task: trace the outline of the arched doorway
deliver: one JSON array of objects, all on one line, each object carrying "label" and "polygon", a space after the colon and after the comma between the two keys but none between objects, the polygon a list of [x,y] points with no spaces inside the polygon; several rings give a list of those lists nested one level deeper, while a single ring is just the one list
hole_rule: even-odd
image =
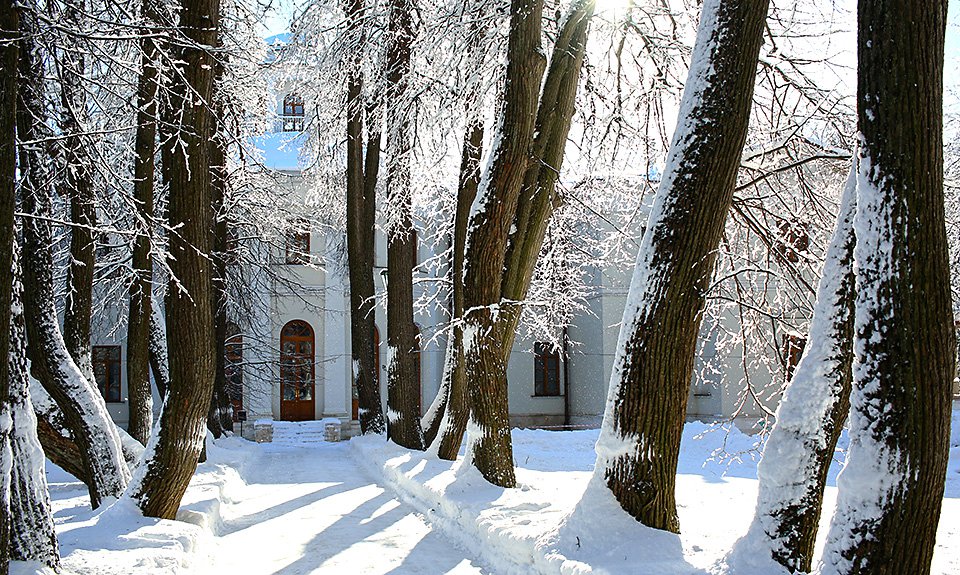
[{"label": "arched doorway", "polygon": [[286,323],[281,332],[280,347],[281,419],[287,421],[302,421],[315,419],[315,398],[314,379],[315,375],[314,346],[314,333],[312,327],[306,322],[299,319]]}]

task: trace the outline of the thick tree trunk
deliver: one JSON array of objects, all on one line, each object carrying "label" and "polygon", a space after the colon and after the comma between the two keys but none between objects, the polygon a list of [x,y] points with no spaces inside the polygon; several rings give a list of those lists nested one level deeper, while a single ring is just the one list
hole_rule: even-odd
[{"label": "thick tree trunk", "polygon": [[[85,87],[80,83],[85,73],[85,59],[82,51],[75,46],[69,46],[58,54],[57,66],[60,84],[60,101],[61,105],[60,128],[65,137],[63,141],[66,166],[63,193],[70,201],[70,220],[75,225],[71,227],[70,258],[67,277],[68,287],[64,310],[64,340],[68,351],[87,381],[94,381],[90,341],[96,238],[94,231],[96,226],[96,202],[91,159],[83,133],[86,129],[87,107]],[[69,28],[82,29],[81,21],[84,2],[64,4],[62,13],[55,13],[52,17],[61,19]]]},{"label": "thick tree trunk", "polygon": [[178,31],[185,37],[177,58],[182,62],[171,87],[171,118],[180,129],[178,134],[184,153],[171,154],[169,169],[169,226],[177,232],[170,235],[170,261],[171,281],[168,287],[166,310],[170,381],[157,433],[151,438],[153,457],[145,463],[131,492],[145,516],[173,519],[196,466],[202,447],[215,370],[210,252],[213,219],[209,141],[213,137],[210,104],[213,94],[214,58],[209,49],[216,46],[219,26],[219,0],[188,0],[181,4]]},{"label": "thick tree trunk", "polygon": [[515,483],[509,420],[506,373],[500,341],[493,332],[501,297],[499,282],[491,280],[502,276],[508,238],[524,177],[531,160],[530,146],[534,133],[538,95],[545,63],[540,44],[542,0],[512,0],[510,11],[511,16],[506,76],[495,141],[487,173],[482,178],[475,209],[470,219],[465,256],[464,285],[464,365],[469,387],[470,418],[467,457],[488,481],[502,487],[513,487]]},{"label": "thick tree trunk", "polygon": [[389,43],[386,64],[386,74],[388,86],[387,119],[391,160],[387,184],[389,213],[387,230],[388,254],[387,308],[388,348],[387,379],[388,405],[388,437],[397,444],[412,449],[424,450],[424,441],[419,414],[420,398],[418,335],[413,315],[413,272],[417,256],[417,236],[413,223],[410,172],[414,126],[410,116],[412,103],[407,98],[407,88],[410,71],[411,47],[414,37],[412,17],[412,0],[391,0],[389,20]]},{"label": "thick tree trunk", "polygon": [[680,443],[706,289],[713,273],[717,249],[732,198],[741,155],[746,136],[757,62],[768,0],[705,0],[690,69],[665,170],[639,252],[624,313],[600,438],[596,470],[625,510],[648,527],[679,532],[675,498],[675,481]]},{"label": "thick tree trunk", "polygon": [[777,411],[775,424],[771,431],[758,467],[759,497],[753,524],[746,538],[738,543],[734,553],[743,556],[737,560],[764,562],[770,557],[792,571],[810,572],[821,512],[824,488],[837,443],[849,410],[852,374],[853,350],[854,286],[853,253],[855,242],[853,223],[856,206],[856,166],[854,165],[843,192],[837,224],[827,252],[805,353],[797,366]]},{"label": "thick tree trunk", "polygon": [[384,433],[384,424],[374,346],[374,300],[375,290],[373,274],[375,247],[374,225],[376,198],[375,192],[379,157],[379,132],[372,131],[366,147],[366,167],[364,155],[363,120],[364,111],[361,57],[364,42],[365,10],[363,0],[345,0],[345,7],[349,28],[357,38],[347,80],[347,181],[346,196],[347,241],[350,295],[351,341],[353,364],[353,388],[357,396],[359,421],[362,433]]},{"label": "thick tree trunk", "polygon": [[[215,375],[207,426],[215,438],[219,438],[232,429],[232,405],[227,387],[226,370],[227,306],[226,274],[227,220],[223,212],[226,189],[226,165],[225,134],[219,133],[222,124],[219,117],[215,122],[219,132],[212,139],[210,146],[214,219],[213,230],[213,263],[212,302],[214,317]],[[218,78],[222,78],[223,65],[218,63],[216,67]],[[222,115],[222,106],[218,106],[218,115]]]},{"label": "thick tree trunk", "polygon": [[[153,38],[145,36],[140,40],[141,58],[141,72],[138,82],[137,103],[138,107],[135,143],[134,188],[134,201],[136,208],[138,234],[133,243],[132,264],[135,277],[130,289],[126,355],[129,410],[129,432],[138,441],[146,446],[152,426],[153,405],[149,374],[153,263],[151,252],[151,240],[154,223],[154,190],[157,118],[158,70],[156,66],[159,51]],[[142,17],[147,31],[152,32],[159,19],[154,0],[144,0],[142,4]]]},{"label": "thick tree trunk", "polygon": [[13,317],[7,328],[10,333],[9,367],[10,371],[9,407],[12,424],[10,443],[13,465],[11,469],[10,512],[12,520],[10,535],[10,559],[20,561],[37,561],[55,570],[59,569],[59,552],[46,480],[44,456],[37,434],[37,421],[29,394],[29,379],[26,362],[26,345],[23,309],[20,303],[19,268],[15,260],[12,265],[14,286]]},{"label": "thick tree trunk", "polygon": [[[23,228],[24,246],[24,302],[29,355],[32,373],[58,404],[79,449],[86,474],[90,479],[89,488],[92,506],[97,507],[103,497],[119,497],[129,479],[129,472],[123,461],[118,433],[109,416],[102,396],[83,375],[67,351],[58,323],[53,284],[52,233],[49,221],[51,202],[45,154],[41,144],[20,145],[19,164],[21,179],[22,211],[27,214]],[[20,73],[17,132],[21,142],[37,142],[42,140],[43,119],[43,61],[33,40],[38,30],[36,14],[28,9],[21,12]]]},{"label": "thick tree trunk", "polygon": [[442,379],[437,398],[424,419],[425,444],[430,445],[432,450],[437,437],[436,452],[440,458],[455,462],[466,428],[469,412],[466,377],[463,357],[463,278],[464,254],[470,210],[478,190],[484,131],[482,120],[476,116],[468,127],[464,140],[454,226],[450,276],[452,285],[451,320],[452,325],[446,351]]},{"label": "thick tree trunk", "polygon": [[[0,269],[12,270],[15,231],[14,222],[16,175],[17,70],[18,60],[19,15],[17,5],[13,0],[0,0],[0,61],[5,72],[0,79]],[[10,534],[10,516],[9,499],[10,475],[0,471],[0,542],[8,542]],[[13,277],[5,273],[0,280],[0,326],[10,326],[13,288]],[[5,417],[0,419],[0,470],[9,469],[12,464],[10,447],[11,421]],[[10,362],[3,360],[0,364],[0,414],[9,413]],[[0,328],[0,358],[10,357],[10,331]],[[10,557],[8,545],[2,544],[0,548],[0,575],[7,575]]]},{"label": "thick tree trunk", "polygon": [[856,298],[853,382],[850,419],[850,445],[846,467],[840,477],[837,508],[827,541],[821,572],[846,574],[929,573],[941,508],[949,449],[952,381],[955,375],[955,339],[949,285],[950,276],[944,214],[942,103],[946,0],[920,3],[909,0],[863,0],[858,9],[858,115],[861,147],[855,231]]}]

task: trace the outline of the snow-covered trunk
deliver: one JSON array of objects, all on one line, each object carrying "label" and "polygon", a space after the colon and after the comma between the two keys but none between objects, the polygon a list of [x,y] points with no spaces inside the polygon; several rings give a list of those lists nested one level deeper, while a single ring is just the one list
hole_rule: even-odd
[{"label": "snow-covered trunk", "polygon": [[346,106],[347,118],[346,196],[347,244],[350,293],[350,309],[353,389],[361,433],[382,433],[385,429],[380,397],[380,387],[376,364],[374,344],[374,300],[375,290],[373,274],[375,247],[375,231],[376,183],[379,165],[380,132],[371,126],[366,148],[364,144],[363,116],[364,112],[362,50],[365,40],[366,13],[363,0],[344,0],[347,26],[354,39],[353,57],[348,61]]},{"label": "snow-covered trunk", "polygon": [[860,159],[855,226],[856,311],[848,461],[838,480],[838,500],[820,571],[825,574],[929,573],[942,502],[949,449],[952,380],[955,375],[955,338],[949,287],[950,275],[944,214],[942,102],[946,1],[919,3],[909,0],[860,1],[858,16],[858,121],[860,133]]},{"label": "snow-covered trunk", "polygon": [[129,491],[145,516],[173,519],[196,467],[203,443],[215,369],[215,360],[210,257],[213,220],[209,142],[213,136],[210,104],[213,94],[215,56],[209,51],[217,45],[220,5],[218,0],[191,0],[182,2],[177,31],[181,36],[176,58],[180,63],[170,85],[171,104],[166,120],[178,126],[179,152],[172,154],[167,169],[169,181],[169,226],[177,232],[170,235],[169,260],[170,280],[165,308],[169,357],[170,380],[156,435],[148,444],[147,457]]},{"label": "snow-covered trunk", "polygon": [[566,144],[575,107],[575,101],[587,40],[589,24],[595,8],[595,0],[574,0],[555,43],[539,103],[536,132],[531,151],[535,160],[527,171],[514,220],[502,283],[502,305],[496,332],[503,341],[504,363],[508,363],[522,311],[553,211],[560,202],[556,187],[563,161]]},{"label": "snow-covered trunk", "polygon": [[413,270],[416,265],[418,241],[412,218],[411,166],[414,136],[414,104],[408,92],[409,78],[411,71],[411,48],[415,35],[411,0],[391,0],[389,11],[388,48],[386,62],[387,96],[386,108],[390,159],[387,183],[388,204],[387,229],[388,274],[387,289],[387,328],[388,358],[387,369],[388,437],[398,444],[411,449],[424,450],[424,440],[420,420],[420,361],[418,332],[413,315]]},{"label": "snow-covered trunk", "polygon": [[[82,84],[86,71],[84,51],[74,44],[72,36],[64,35],[59,40],[67,45],[56,54],[57,72],[60,85],[60,130],[64,136],[63,151],[66,166],[61,195],[69,198],[71,227],[70,256],[67,276],[68,288],[64,306],[63,337],[68,351],[87,381],[94,381],[91,344],[91,322],[96,243],[96,204],[93,162],[88,152],[89,144],[84,136],[87,129],[87,87]],[[75,3],[51,4],[52,16],[69,28],[83,29],[82,21],[85,1]],[[62,12],[55,8],[62,7]]]},{"label": "snow-covered trunk", "polygon": [[155,0],[144,0],[141,5],[141,16],[146,27],[139,42],[141,53],[141,67],[137,90],[137,127],[135,139],[134,195],[138,234],[134,241],[131,263],[135,277],[130,287],[126,348],[129,419],[128,432],[145,446],[152,430],[153,405],[150,381],[150,345],[153,263],[151,251],[154,210],[154,187],[157,125],[156,120],[159,75],[157,65],[159,51],[154,38],[150,36],[159,20]]},{"label": "snow-covered trunk", "polygon": [[523,179],[530,164],[530,145],[534,135],[538,95],[546,61],[541,49],[541,28],[542,0],[512,0],[510,10],[511,17],[507,53],[506,76],[498,111],[493,145],[471,211],[465,253],[464,280],[464,360],[470,409],[468,432],[467,458],[489,482],[505,487],[513,487],[515,483],[509,420],[508,393],[502,341],[493,333],[501,300],[500,286],[510,228],[513,223]]},{"label": "snow-covered trunk", "polygon": [[21,12],[19,105],[17,133],[21,142],[32,142],[19,146],[19,163],[21,178],[22,211],[34,217],[24,217],[23,234],[24,302],[29,355],[32,373],[54,399],[63,412],[66,423],[79,449],[87,477],[92,506],[97,507],[103,498],[120,496],[129,479],[129,472],[123,460],[118,432],[108,413],[102,396],[82,373],[68,352],[58,324],[53,277],[51,214],[48,162],[43,144],[44,117],[43,84],[44,73],[43,58],[34,40],[38,30],[36,13],[30,8]]},{"label": "snow-covered trunk", "polygon": [[[16,176],[16,128],[18,51],[19,17],[16,3],[12,0],[0,0],[0,61],[7,72],[0,76],[0,269],[12,270],[15,230],[14,223]],[[10,377],[10,361],[0,361],[0,543],[0,575],[7,575],[9,559],[9,546],[4,543],[9,540],[10,528],[10,472],[12,461],[9,439],[12,426],[8,397]],[[10,325],[13,288],[13,278],[8,273],[0,277],[0,326]],[[0,329],[0,358],[8,357],[10,349],[10,330]]]},{"label": "snow-covered trunk", "polygon": [[20,561],[37,561],[55,569],[59,567],[59,554],[46,480],[44,455],[37,434],[37,421],[30,399],[26,357],[26,346],[23,309],[20,299],[19,264],[14,260],[12,270],[14,289],[11,311],[11,321],[7,328],[10,333],[9,364],[9,415],[12,427],[9,441],[13,464],[10,473],[10,559]]},{"label": "snow-covered trunk", "polygon": [[679,532],[675,499],[675,483],[679,450],[705,294],[714,270],[717,249],[732,198],[741,154],[746,136],[756,68],[768,3],[764,0],[705,0],[679,115],[662,180],[642,240],[624,312],[597,452],[596,472],[627,512],[649,527]]},{"label": "snow-covered trunk", "polygon": [[792,571],[810,572],[827,475],[838,439],[849,410],[853,354],[854,285],[853,254],[855,239],[853,223],[856,206],[857,171],[855,163],[843,191],[836,227],[827,250],[805,352],[797,367],[781,401],[758,468],[759,494],[755,517],[747,536],[737,543],[730,563],[759,562],[761,566],[771,558]]},{"label": "snow-covered trunk", "polygon": [[160,307],[158,294],[154,294],[151,303],[149,331],[149,363],[154,382],[157,388],[158,394],[161,398],[165,397],[169,386],[170,376],[168,362],[168,354],[166,340],[166,325],[163,312]]}]

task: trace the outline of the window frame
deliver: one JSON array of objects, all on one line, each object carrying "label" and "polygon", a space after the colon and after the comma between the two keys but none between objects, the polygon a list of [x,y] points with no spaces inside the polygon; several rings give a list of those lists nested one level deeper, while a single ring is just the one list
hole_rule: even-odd
[{"label": "window frame", "polygon": [[534,397],[562,397],[562,359],[558,350],[551,344],[547,342],[534,342]]},{"label": "window frame", "polygon": [[284,98],[282,104],[281,116],[282,120],[282,132],[302,132],[304,129],[305,107],[303,98],[296,94],[287,94]]},{"label": "window frame", "polygon": [[309,230],[304,231],[298,230],[290,230],[285,235],[285,246],[284,265],[308,265],[310,262],[311,244],[311,234]]},{"label": "window frame", "polygon": [[[91,361],[96,385],[106,404],[113,404],[124,403],[122,392],[123,364],[122,351],[121,345],[95,345],[91,347]],[[109,391],[114,387],[110,385],[111,366],[116,364],[116,380],[115,384],[116,390],[116,399],[110,399],[110,395]],[[115,351],[116,358],[110,357],[104,360],[98,359],[97,349],[102,349]],[[100,381],[96,376],[99,364],[106,364],[103,373],[109,378],[107,382]]]}]

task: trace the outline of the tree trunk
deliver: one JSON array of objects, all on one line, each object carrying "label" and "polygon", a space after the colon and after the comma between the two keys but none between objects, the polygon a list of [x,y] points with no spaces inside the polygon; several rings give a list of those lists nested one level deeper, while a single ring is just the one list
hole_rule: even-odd
[{"label": "tree trunk", "polygon": [[675,500],[675,482],[680,442],[706,290],[714,270],[717,249],[732,198],[741,154],[746,137],[756,69],[768,0],[705,0],[692,61],[665,170],[641,244],[625,308],[600,437],[596,470],[623,508],[642,523],[653,528],[679,532]]},{"label": "tree trunk", "polygon": [[[14,222],[16,175],[17,171],[16,157],[17,82],[19,19],[17,3],[12,0],[0,0],[0,61],[5,72],[0,79],[0,269],[7,270],[12,269],[15,231]],[[9,502],[10,474],[0,471],[0,542],[9,541],[11,520]],[[13,288],[13,277],[5,273],[0,280],[0,326],[10,326]],[[10,445],[12,422],[3,417],[0,421],[0,470],[9,469],[12,464]],[[0,413],[9,413],[10,407],[8,400],[11,376],[10,361],[0,361]],[[0,328],[0,358],[10,357],[10,331]],[[0,575],[7,575],[10,557],[8,545],[4,544],[0,546]]]},{"label": "tree trunk", "polygon": [[860,1],[858,11],[858,121],[860,133],[860,163],[857,195],[855,265],[857,269],[853,385],[850,420],[850,445],[846,467],[840,477],[837,508],[827,540],[821,572],[849,574],[929,573],[941,508],[949,450],[952,381],[955,376],[955,339],[949,285],[950,275],[944,213],[942,102],[946,0],[922,3],[905,0]]},{"label": "tree trunk", "polygon": [[410,172],[414,128],[411,116],[414,103],[408,99],[407,89],[410,70],[411,47],[414,37],[412,17],[412,0],[392,0],[390,4],[388,52],[386,62],[386,73],[388,90],[387,119],[391,160],[387,185],[389,210],[387,232],[388,251],[387,324],[388,357],[387,368],[388,414],[388,437],[397,444],[410,449],[424,450],[424,441],[419,414],[420,398],[418,335],[413,315],[413,272],[417,256],[417,235],[413,224]]},{"label": "tree trunk", "polygon": [[467,457],[488,481],[503,487],[513,487],[515,483],[510,432],[506,372],[501,344],[492,329],[501,299],[499,282],[491,279],[502,277],[509,230],[512,224],[524,176],[531,160],[530,144],[534,134],[538,94],[545,63],[540,44],[542,0],[512,0],[510,11],[511,17],[505,85],[498,117],[498,128],[488,170],[482,179],[470,221],[465,254],[464,287],[464,362],[467,381],[471,382],[468,393],[472,425],[468,425],[469,439]]},{"label": "tree trunk", "polygon": [[170,378],[166,340],[166,328],[164,318],[159,307],[159,303],[154,295],[151,303],[149,341],[149,360],[151,372],[160,397],[165,398],[169,385]]},{"label": "tree trunk", "polygon": [[425,444],[433,446],[435,439],[440,438],[435,450],[440,458],[452,461],[456,460],[466,427],[469,411],[463,349],[463,278],[464,254],[470,210],[478,190],[484,131],[482,120],[475,116],[468,128],[464,139],[454,226],[450,276],[452,285],[451,328],[446,351],[442,379],[437,398],[424,419]]},{"label": "tree trunk", "polygon": [[29,379],[26,362],[26,347],[23,309],[20,303],[20,291],[18,262],[14,261],[12,266],[14,287],[14,312],[12,320],[8,325],[10,335],[9,366],[10,372],[9,407],[12,423],[10,442],[13,465],[10,471],[10,510],[12,521],[10,535],[10,559],[18,561],[37,561],[55,570],[59,569],[59,552],[46,480],[44,456],[37,435],[37,421],[29,394]]},{"label": "tree trunk", "polygon": [[353,388],[357,396],[359,421],[362,433],[384,433],[384,425],[374,347],[374,300],[375,290],[373,274],[375,247],[374,225],[376,198],[375,190],[379,160],[379,132],[372,131],[366,147],[366,167],[364,157],[363,118],[364,107],[361,58],[362,48],[366,40],[363,30],[366,15],[363,0],[345,0],[348,27],[357,39],[347,78],[347,181],[346,196],[347,242],[350,292],[351,340],[353,363]]},{"label": "tree trunk", "polygon": [[208,144],[213,135],[210,103],[212,99],[215,61],[209,49],[216,46],[219,26],[219,0],[186,0],[181,5],[178,30],[184,37],[177,57],[182,63],[172,78],[170,120],[181,128],[178,134],[184,153],[171,154],[169,169],[169,225],[174,231],[169,240],[171,281],[168,287],[166,311],[170,380],[158,431],[151,439],[154,456],[144,464],[139,484],[133,486],[132,493],[145,516],[173,519],[195,469],[202,447],[215,370],[210,253],[213,218],[212,205],[210,148]]},{"label": "tree trunk", "polygon": [[[21,177],[22,211],[27,214],[23,225],[24,283],[24,303],[31,372],[57,403],[80,451],[84,468],[90,480],[89,487],[92,507],[97,507],[103,497],[119,497],[129,479],[129,472],[123,461],[118,433],[108,414],[103,398],[84,376],[68,353],[58,324],[53,283],[52,233],[49,221],[51,202],[45,154],[41,144],[33,143],[19,147],[19,165]],[[38,31],[36,14],[28,8],[21,13],[20,73],[17,133],[21,142],[39,142],[43,136],[43,55],[39,54],[34,39]]]},{"label": "tree trunk", "polygon": [[747,538],[738,543],[735,553],[744,554],[744,560],[771,558],[792,571],[810,572],[821,512],[824,488],[837,443],[849,410],[852,374],[853,348],[854,286],[853,255],[855,240],[853,221],[856,208],[856,168],[855,164],[843,192],[837,224],[827,252],[805,353],[797,366],[780,404],[758,468],[759,494],[755,517]]},{"label": "tree trunk", "polygon": [[[81,82],[85,72],[85,59],[82,51],[65,37],[68,46],[57,55],[61,107],[60,128],[65,137],[63,143],[66,166],[63,195],[70,199],[70,221],[75,225],[71,227],[70,258],[67,277],[68,287],[64,310],[64,340],[68,351],[87,381],[94,381],[90,340],[96,239],[95,235],[96,215],[93,163],[83,134],[86,129],[87,112],[86,91]],[[62,20],[66,26],[80,30],[84,2],[63,4],[63,12],[52,16]]]},{"label": "tree trunk", "polygon": [[[127,340],[127,371],[129,414],[129,432],[136,440],[145,445],[149,439],[153,415],[153,405],[149,374],[153,263],[151,253],[151,240],[154,223],[154,190],[157,119],[158,70],[156,64],[159,55],[156,43],[148,34],[140,39],[141,59],[141,73],[138,81],[137,104],[137,128],[135,140],[134,201],[137,217],[138,234],[133,242],[132,265],[135,277],[130,289]],[[144,0],[142,4],[142,17],[148,33],[153,33],[159,18],[154,0]]]},{"label": "tree trunk", "polygon": [[[227,222],[224,212],[224,201],[226,189],[226,164],[225,135],[222,131],[222,106],[218,106],[218,117],[215,121],[216,132],[210,144],[214,222],[213,227],[213,261],[212,302],[214,317],[215,375],[207,426],[215,438],[219,438],[232,429],[232,405],[227,387],[226,371],[227,303],[226,276]],[[216,69],[218,80],[223,74],[223,64],[218,62]]]}]

